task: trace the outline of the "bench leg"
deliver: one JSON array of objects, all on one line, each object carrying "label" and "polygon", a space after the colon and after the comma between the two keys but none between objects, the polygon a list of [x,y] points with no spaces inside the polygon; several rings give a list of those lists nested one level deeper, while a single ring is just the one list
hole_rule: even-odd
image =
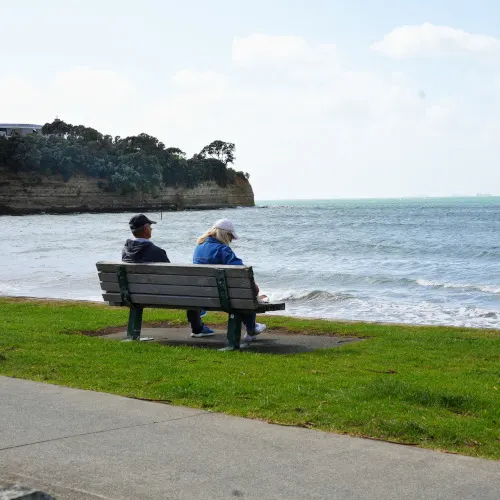
[{"label": "bench leg", "polygon": [[240,349],[241,330],[242,324],[242,318],[240,314],[230,313],[228,321],[227,338],[227,342],[226,347],[219,350],[223,351],[236,350]]},{"label": "bench leg", "polygon": [[127,333],[127,340],[136,340],[140,338],[142,324],[143,308],[139,307],[130,307],[128,326]]}]

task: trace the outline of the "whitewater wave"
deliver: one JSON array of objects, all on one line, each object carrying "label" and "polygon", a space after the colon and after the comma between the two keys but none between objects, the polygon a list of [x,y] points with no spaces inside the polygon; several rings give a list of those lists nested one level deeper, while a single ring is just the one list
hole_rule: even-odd
[{"label": "whitewater wave", "polygon": [[[464,291],[479,292],[491,294],[500,294],[500,285],[472,283],[458,283],[435,280],[421,279],[397,276],[375,275],[366,275],[350,273],[323,273],[322,275],[318,273],[317,280],[320,285],[326,281],[335,286],[341,288],[356,288],[361,285],[363,288],[367,285],[371,287],[376,286],[406,288],[415,288],[424,287],[438,289],[454,289]],[[280,298],[275,300],[301,300],[305,299],[330,298],[336,299],[341,298],[351,298],[351,296],[344,295],[339,292],[333,293],[322,290],[300,289],[302,290],[288,290],[284,291],[285,295],[280,295]],[[275,282],[277,273],[274,269],[272,272],[261,271],[259,275],[266,278],[271,282]],[[294,274],[290,273],[290,280],[297,281],[298,274],[294,269]],[[299,274],[305,281],[311,278],[310,273]],[[279,270],[279,274],[282,279],[287,270]]]},{"label": "whitewater wave", "polygon": [[18,287],[10,284],[4,283],[0,283],[0,295],[12,295],[19,291],[21,289]]},{"label": "whitewater wave", "polygon": [[426,287],[436,288],[455,289],[466,291],[477,291],[494,294],[500,294],[500,286],[492,285],[470,284],[451,283],[429,280],[419,279],[415,281],[419,285]]},{"label": "whitewater wave", "polygon": [[353,295],[339,292],[334,292],[334,293],[322,290],[284,290],[282,291],[272,292],[268,295],[272,301],[281,301],[304,302],[315,302],[319,301],[326,302],[349,300],[355,297]]}]

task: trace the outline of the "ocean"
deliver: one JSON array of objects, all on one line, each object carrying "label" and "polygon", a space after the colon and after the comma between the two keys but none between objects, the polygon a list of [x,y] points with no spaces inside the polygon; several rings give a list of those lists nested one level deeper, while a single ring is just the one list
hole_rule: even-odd
[{"label": "ocean", "polygon": [[[254,268],[257,284],[273,300],[285,300],[287,315],[308,317],[418,324],[500,328],[500,197],[472,197],[464,198],[260,201],[256,207],[205,211],[165,212],[148,212],[147,216],[159,222],[154,228],[152,241],[165,249],[173,263],[190,263],[196,239],[220,217],[232,218],[241,239],[232,244],[236,254]],[[102,300],[95,264],[99,260],[120,260],[122,244],[129,236],[128,221],[132,213],[58,215],[0,216],[0,222],[6,234],[0,241],[0,295],[48,297],[72,299]]]}]

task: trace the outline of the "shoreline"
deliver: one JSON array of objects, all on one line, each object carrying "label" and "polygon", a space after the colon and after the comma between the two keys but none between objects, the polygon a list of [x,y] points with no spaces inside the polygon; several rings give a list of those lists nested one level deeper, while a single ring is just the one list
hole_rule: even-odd
[{"label": "shoreline", "polygon": [[[348,319],[330,318],[307,316],[300,316],[283,314],[283,310],[278,313],[264,313],[257,316],[280,318],[288,318],[292,320],[308,322],[318,322],[335,323],[349,325],[368,325],[393,327],[397,326],[409,328],[413,327],[418,328],[442,328],[460,330],[471,330],[495,332],[500,332],[500,326],[496,328],[492,327],[477,327],[449,325],[441,325],[421,323],[408,323],[381,321],[350,320]],[[92,304],[109,307],[107,302],[89,299],[77,299],[50,297],[4,295],[0,294],[0,299],[11,299],[21,301],[54,302],[52,303],[62,302],[66,304]],[[226,314],[218,311],[208,311],[208,313],[221,314]],[[183,312],[183,309],[178,310]]]},{"label": "shoreline", "polygon": [[63,208],[59,209],[43,210],[22,210],[6,211],[0,207],[0,216],[13,216],[17,217],[33,215],[56,215],[89,214],[109,214],[135,212],[145,212],[147,213],[152,211],[169,213],[170,212],[185,212],[198,211],[221,210],[229,210],[243,208],[255,208],[255,205],[210,205],[195,207],[184,207],[180,208],[176,207],[154,206],[139,206],[129,207],[94,209],[67,209]]}]

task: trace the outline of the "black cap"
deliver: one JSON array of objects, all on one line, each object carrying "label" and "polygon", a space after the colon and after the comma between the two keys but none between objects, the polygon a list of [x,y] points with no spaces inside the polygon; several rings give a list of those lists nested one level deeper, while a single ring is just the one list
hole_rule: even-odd
[{"label": "black cap", "polygon": [[145,225],[146,224],[156,224],[156,221],[151,220],[143,214],[139,214],[132,217],[129,222],[130,229],[133,230],[139,229]]}]

